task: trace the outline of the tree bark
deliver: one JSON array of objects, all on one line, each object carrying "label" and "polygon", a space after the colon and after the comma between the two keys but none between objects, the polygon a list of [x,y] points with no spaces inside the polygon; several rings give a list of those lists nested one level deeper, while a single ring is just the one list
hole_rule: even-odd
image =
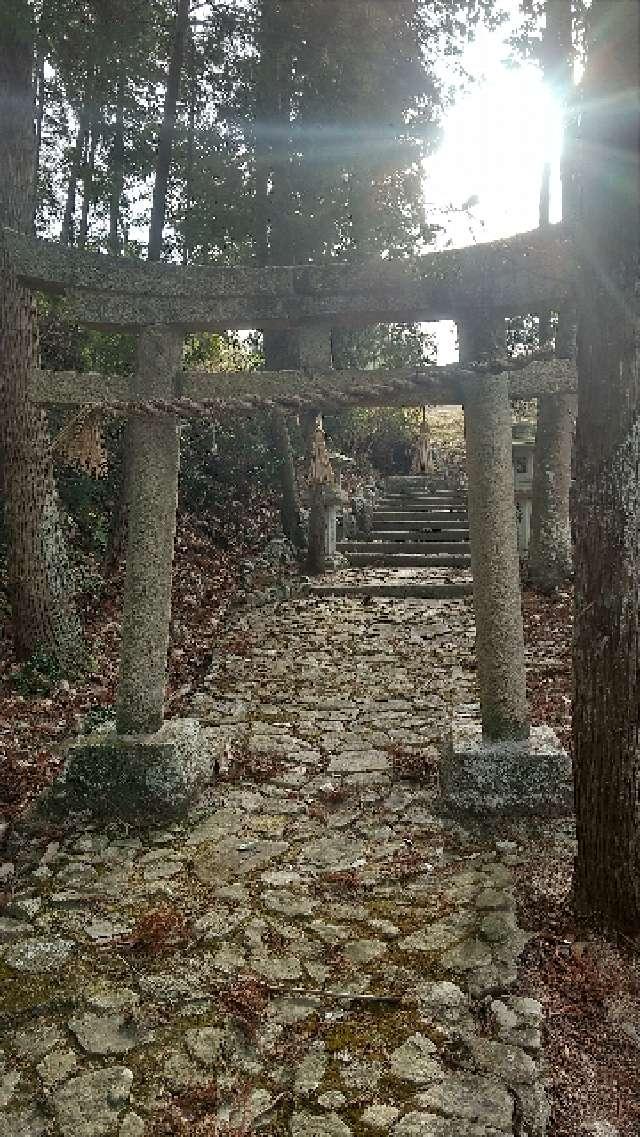
[{"label": "tree bark", "polygon": [[80,120],[72,155],[64,214],[60,239],[62,245],[67,246],[73,245],[75,232],[76,192],[81,169],[87,133],[87,112],[83,109]]},{"label": "tree bark", "polygon": [[320,575],[324,573],[326,565],[325,544],[325,487],[321,484],[311,485],[310,498],[308,547],[306,566],[307,572],[311,575]]},{"label": "tree bark", "polygon": [[121,205],[124,183],[124,105],[125,85],[126,81],[124,67],[121,60],[119,67],[119,71],[117,83],[115,124],[111,158],[111,180],[109,200],[109,226],[108,249],[112,256],[119,256],[121,249],[121,244],[119,234],[119,225]]},{"label": "tree bark", "polygon": [[98,129],[95,117],[89,131],[87,142],[87,152],[83,167],[82,179],[83,183],[83,192],[80,225],[78,235],[78,248],[85,248],[88,232],[89,219],[93,190],[93,180],[95,168],[95,158]]},{"label": "tree bark", "polygon": [[283,533],[296,547],[301,548],[305,544],[301,525],[300,508],[293,456],[289,432],[284,414],[278,410],[274,410],[268,417],[268,430],[271,447],[277,467],[281,494],[280,514]]},{"label": "tree bark", "polygon": [[[282,528],[286,537],[298,547],[304,546],[304,538],[302,530],[300,504],[294,461],[289,432],[283,412],[276,409],[268,415],[268,435],[279,477],[280,493],[280,512]],[[264,347],[265,365],[268,370],[294,370],[299,364],[299,353],[296,333],[284,332],[264,332]]]},{"label": "tree bark", "polygon": [[[0,448],[3,453],[5,473],[5,516],[9,547],[8,577],[16,655],[24,659],[40,648],[53,656],[64,669],[73,669],[82,659],[82,635],[74,604],[74,587],[55,486],[46,422],[41,411],[32,404],[28,395],[31,369],[36,361],[37,350],[33,303],[30,293],[18,283],[9,262],[0,262],[0,402],[4,411],[0,418]],[[33,223],[32,195],[34,163],[33,99],[32,79],[33,35],[27,0],[0,0],[0,15],[3,31],[0,50],[0,214],[5,224],[29,234]]]},{"label": "tree bark", "polygon": [[40,157],[42,138],[42,129],[44,117],[46,84],[45,73],[45,46],[43,32],[44,13],[41,17],[38,32],[35,71],[36,103],[35,132],[35,146],[33,168],[32,202],[33,207],[32,230],[35,234],[36,224],[36,216],[38,193],[38,183],[40,163]]},{"label": "tree bark", "polygon": [[159,261],[161,256],[166,210],[166,200],[179,93],[184,50],[189,28],[189,18],[190,0],[178,0],[175,22],[171,57],[168,71],[162,122],[159,133],[148,246],[148,261]]},{"label": "tree bark", "polygon": [[578,849],[575,870],[575,892],[578,905],[604,925],[635,936],[640,930],[640,592],[640,490],[637,471],[640,467],[638,281],[640,257],[640,177],[638,89],[640,85],[640,7],[635,0],[594,0],[591,10],[579,146],[580,206],[575,230],[580,253],[578,352],[579,381],[574,514],[575,563],[574,699],[573,736]]},{"label": "tree bark", "polygon": [[195,127],[198,96],[197,57],[194,43],[192,38],[190,44],[189,104],[185,172],[185,194],[184,217],[182,240],[183,244],[182,253],[182,263],[185,267],[190,263],[191,255],[191,225],[190,216],[192,200],[195,147]]},{"label": "tree bark", "polygon": [[[569,578],[571,570],[571,539],[569,515],[573,429],[575,413],[575,399],[571,396],[552,395],[539,399],[533,473],[531,525],[531,533],[527,566],[530,583],[541,592],[550,594]],[[572,84],[572,29],[571,0],[547,0],[545,29],[543,37],[543,69],[547,84],[566,109]],[[558,316],[557,346],[565,352],[574,342],[575,312],[571,309],[564,309]],[[540,195],[539,225],[544,228],[550,224],[550,170],[548,162],[544,169]],[[539,316],[539,347],[544,348],[551,339],[551,312],[545,309]],[[563,220],[568,220],[569,204],[569,184],[564,155],[561,162],[563,191]]]},{"label": "tree bark", "polygon": [[[283,205],[286,201],[281,181],[286,179],[286,161],[289,156],[287,147],[282,138],[290,118],[290,79],[285,74],[282,63],[281,24],[282,15],[280,3],[263,7],[260,26],[259,53],[256,82],[256,107],[254,128],[255,166],[254,225],[253,233],[254,255],[259,265],[265,266],[281,255],[288,262],[293,260],[288,209],[276,209],[274,218],[270,220],[269,207],[273,207],[273,185],[277,184]],[[268,415],[268,435],[279,477],[281,523],[285,536],[299,548],[304,545],[298,489],[290,436],[285,417],[279,409]],[[263,334],[263,353],[266,370],[297,370],[300,365],[299,333],[285,330],[265,330]],[[278,128],[279,150],[276,155],[274,143],[276,127]],[[270,180],[272,184],[272,198],[270,203],[268,189]]]},{"label": "tree bark", "polygon": [[[120,214],[124,183],[124,106],[126,79],[124,63],[120,59],[118,71],[114,133],[111,154],[111,170],[109,204],[109,221],[108,250],[112,256],[119,256],[122,250],[122,243],[120,239]],[[108,575],[115,571],[124,556],[127,536],[128,498],[130,482],[131,451],[130,424],[127,417],[119,445],[120,461],[120,474],[117,487],[117,496],[111,516],[103,565],[104,570]]]}]

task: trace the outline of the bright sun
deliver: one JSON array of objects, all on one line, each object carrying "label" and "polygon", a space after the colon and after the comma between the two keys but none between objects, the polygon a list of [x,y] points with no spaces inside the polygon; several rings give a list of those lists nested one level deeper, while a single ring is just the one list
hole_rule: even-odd
[{"label": "bright sun", "polygon": [[[445,209],[449,203],[458,209],[471,198],[478,199],[466,216],[459,213],[451,217],[448,236],[456,245],[474,240],[487,240],[535,227],[538,222],[538,200],[544,163],[549,160],[556,182],[561,143],[561,113],[538,73],[532,67],[516,71],[501,69],[491,79],[467,94],[450,109],[445,116],[442,147],[426,165],[425,193],[428,213],[432,204]],[[557,214],[557,192],[552,194],[552,220]]]},{"label": "bright sun", "polygon": [[[506,63],[505,32],[482,30],[463,55],[463,65],[476,82],[456,100],[443,117],[441,146],[425,163],[425,203],[427,220],[443,225],[439,247],[458,246],[495,239],[537,227],[538,222],[539,195],[544,163],[551,163],[551,221],[560,219],[559,167],[562,141],[562,111],[543,81],[540,71],[532,63],[510,68]],[[455,331],[440,325],[438,332],[439,362],[443,363],[455,358]],[[473,205],[463,208],[472,199]]]}]

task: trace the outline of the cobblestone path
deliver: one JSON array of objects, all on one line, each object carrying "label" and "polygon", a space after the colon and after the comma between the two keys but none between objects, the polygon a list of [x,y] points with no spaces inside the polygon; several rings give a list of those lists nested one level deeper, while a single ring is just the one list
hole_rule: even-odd
[{"label": "cobblestone path", "polygon": [[16,835],[1,873],[12,897],[0,922],[3,1074],[0,1086],[0,1137],[140,1137],[144,1134],[281,1134],[290,1137],[526,1137],[542,1137],[547,1103],[539,1080],[540,1005],[509,994],[526,937],[515,925],[510,866],[518,859],[513,843],[484,839],[439,816],[435,808],[437,749],[444,737],[451,699],[473,699],[473,623],[467,602],[308,597],[237,614],[220,644],[219,658],[192,708],[209,729],[222,774],[186,823],[140,836],[115,828],[47,836]]}]

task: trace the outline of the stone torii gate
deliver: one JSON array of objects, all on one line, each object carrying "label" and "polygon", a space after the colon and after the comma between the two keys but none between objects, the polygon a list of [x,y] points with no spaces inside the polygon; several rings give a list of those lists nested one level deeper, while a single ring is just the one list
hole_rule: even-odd
[{"label": "stone torii gate", "polygon": [[[254,413],[267,408],[332,410],[351,405],[407,405],[464,403],[466,412],[470,527],[482,723],[454,725],[453,748],[443,767],[443,797],[456,808],[563,808],[569,795],[566,761],[546,727],[531,732],[528,725],[511,460],[511,418],[508,400],[576,389],[575,363],[543,354],[516,362],[507,360],[499,332],[505,317],[565,306],[573,299],[575,270],[570,239],[559,225],[506,240],[403,260],[258,268],[182,267],[109,257],[30,238],[6,229],[0,233],[7,259],[22,284],[51,293],[64,293],[71,318],[89,327],[138,333],[137,367],[128,380],[104,375],[35,371],[31,395],[37,403],[94,407],[130,415],[132,454],[130,514],[116,729],[73,744],[58,791],[67,807],[140,817],[180,812],[210,768],[194,720],[163,720],[179,463],[178,417],[215,412]],[[331,364],[331,327],[451,319],[460,325],[461,365],[378,371],[333,371]],[[297,330],[302,368],[293,372],[217,373],[182,371],[183,343],[188,332],[252,328]]]}]

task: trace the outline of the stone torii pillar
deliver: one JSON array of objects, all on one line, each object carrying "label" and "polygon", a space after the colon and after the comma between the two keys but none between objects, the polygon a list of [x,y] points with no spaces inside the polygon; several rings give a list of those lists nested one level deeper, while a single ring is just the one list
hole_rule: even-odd
[{"label": "stone torii pillar", "polygon": [[[151,415],[134,413],[130,418],[131,446],[131,483],[123,615],[121,659],[116,724],[120,734],[151,734],[160,729],[164,720],[164,698],[171,603],[171,587],[179,470],[179,438],[176,417],[170,414]],[[140,335],[133,395],[137,400],[173,396],[173,377],[181,366],[184,336],[175,329],[145,328]]]},{"label": "stone torii pillar", "polygon": [[[567,812],[571,799],[570,765],[551,729],[545,727],[529,728],[512,460],[512,423],[507,376],[480,372],[465,384],[465,421],[468,479],[468,504],[481,721],[453,713],[451,745],[444,756],[441,771],[442,802],[448,808],[470,812],[538,813]],[[461,363],[489,361],[504,352],[504,321],[474,313],[459,330]]]},{"label": "stone torii pillar", "polygon": [[538,397],[538,408],[532,492],[532,521],[528,560],[528,573],[531,584],[542,592],[550,594],[570,577],[572,560],[570,520],[571,452],[577,405],[576,396],[571,393]]},{"label": "stone torii pillar", "polygon": [[[163,720],[171,608],[171,591],[179,468],[179,434],[175,415],[167,412],[135,411],[131,413],[131,482],[120,674],[115,727],[81,739],[71,746],[63,777],[53,793],[60,805],[99,814],[123,816],[135,821],[160,820],[182,812],[211,769],[196,720],[185,719]],[[139,336],[136,374],[132,377],[130,395],[133,402],[173,399],[175,377],[181,369],[184,333],[172,327],[145,327]]]}]

